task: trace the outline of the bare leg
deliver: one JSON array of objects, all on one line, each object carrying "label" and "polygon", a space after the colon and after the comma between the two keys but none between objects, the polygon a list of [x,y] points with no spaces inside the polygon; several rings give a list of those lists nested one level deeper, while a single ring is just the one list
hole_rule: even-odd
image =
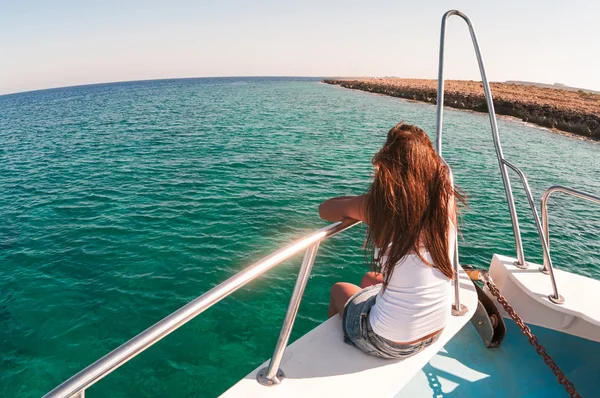
[{"label": "bare leg", "polygon": [[343,315],[344,306],[347,301],[352,295],[361,290],[359,286],[353,284],[342,282],[338,282],[332,286],[331,290],[330,299],[330,303],[328,313],[329,318],[337,314]]},{"label": "bare leg", "polygon": [[362,288],[366,288],[366,287],[378,284],[383,283],[383,275],[379,273],[371,272],[367,272],[363,277],[360,286]]}]

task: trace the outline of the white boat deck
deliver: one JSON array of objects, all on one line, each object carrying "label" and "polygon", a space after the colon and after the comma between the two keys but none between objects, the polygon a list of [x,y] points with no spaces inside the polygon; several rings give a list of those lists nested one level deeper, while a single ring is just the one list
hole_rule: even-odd
[{"label": "white boat deck", "polygon": [[[495,348],[486,348],[472,325],[468,324],[432,358],[429,362],[394,398],[436,397],[468,398],[479,397],[508,398],[568,398],[567,394],[554,375],[521,332],[518,326],[512,320],[506,320],[507,332],[506,337],[500,346]],[[541,327],[531,326],[532,331],[583,397],[598,397],[600,389],[600,361],[600,344],[592,341]]]},{"label": "white boat deck", "polygon": [[281,367],[286,376],[281,384],[271,387],[263,386],[256,381],[257,371],[268,365],[268,360],[224,393],[222,397],[228,398],[251,397],[267,398],[272,397],[317,397],[326,396],[363,397],[367,396],[384,397],[393,397],[415,376],[444,345],[456,335],[471,318],[477,306],[477,293],[468,276],[460,269],[460,293],[461,301],[469,310],[464,316],[453,316],[436,343],[414,356],[403,360],[388,360],[372,357],[351,346],[344,343],[340,316],[336,316],[328,320],[299,339],[288,347],[284,356]]},{"label": "white boat deck", "polygon": [[528,269],[517,268],[514,264],[514,258],[494,254],[490,268],[490,274],[501,292],[526,322],[560,331],[595,341],[600,342],[600,281],[558,269],[554,269],[558,291],[565,299],[564,304],[556,304],[550,301],[548,297],[553,291],[550,276],[538,271],[539,265],[531,263]]}]

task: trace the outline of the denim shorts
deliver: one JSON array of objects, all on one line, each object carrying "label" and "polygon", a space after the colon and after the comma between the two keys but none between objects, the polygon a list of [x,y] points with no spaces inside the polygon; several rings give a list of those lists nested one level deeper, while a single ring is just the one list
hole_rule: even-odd
[{"label": "denim shorts", "polygon": [[378,284],[366,288],[353,295],[347,302],[344,309],[342,322],[344,334],[344,342],[357,348],[369,355],[389,359],[401,359],[409,357],[418,353],[436,341],[439,337],[439,333],[432,337],[423,340],[413,344],[402,344],[391,341],[376,334],[373,330],[370,323],[369,316],[371,308],[375,303],[376,297],[383,284]]}]

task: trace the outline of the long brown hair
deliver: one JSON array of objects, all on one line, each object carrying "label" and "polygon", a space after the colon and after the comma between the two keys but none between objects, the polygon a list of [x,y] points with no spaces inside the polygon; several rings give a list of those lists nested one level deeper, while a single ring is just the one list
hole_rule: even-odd
[{"label": "long brown hair", "polygon": [[[433,261],[430,265],[437,268],[450,279],[454,277],[451,259],[449,255],[449,228],[450,206],[454,204],[453,197],[464,203],[464,197],[453,190],[447,168],[435,151],[430,140],[424,131],[416,126],[401,122],[389,131],[385,145],[372,159],[375,170],[374,180],[368,192],[366,204],[366,215],[369,226],[367,233],[367,246],[370,250],[370,261],[374,270],[383,274],[384,283],[383,288],[387,286],[396,265],[405,255],[413,253],[417,255],[427,264],[420,251],[423,246],[430,252]],[[385,253],[385,264],[375,258],[375,247],[380,249],[380,256]]]}]

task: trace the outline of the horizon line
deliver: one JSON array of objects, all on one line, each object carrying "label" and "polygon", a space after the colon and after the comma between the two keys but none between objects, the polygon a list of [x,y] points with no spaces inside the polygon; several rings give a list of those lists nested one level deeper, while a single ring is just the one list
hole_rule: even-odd
[{"label": "horizon line", "polygon": [[[52,87],[28,90],[4,93],[0,95],[0,97],[21,94],[70,88],[94,86],[115,84],[134,83],[159,81],[180,80],[205,79],[216,79],[239,78],[320,78],[342,77],[344,76],[309,75],[300,75],[296,76],[286,75],[239,75],[235,76],[204,76],[182,77],[153,78],[149,79],[122,80],[101,82],[87,83]],[[351,78],[355,76],[347,76]]]},{"label": "horizon line", "polygon": [[[208,79],[256,78],[317,78],[321,79],[334,78],[390,78],[410,79],[431,80],[437,80],[437,78],[415,78],[391,76],[353,76],[331,75],[299,75],[295,76],[289,75],[238,75],[234,76],[204,76],[182,77],[175,77],[159,78],[111,81],[87,83],[63,86],[52,87],[29,90],[12,92],[0,94],[0,97],[23,94],[64,89],[105,85],[133,83],[166,81],[181,80]],[[570,86],[559,83],[546,83],[517,80],[512,79],[503,81],[490,81],[490,83],[518,83],[539,84],[558,87],[562,86],[594,92],[594,90]],[[455,80],[458,81],[482,81],[480,80],[454,79],[445,79],[445,81]]]}]

